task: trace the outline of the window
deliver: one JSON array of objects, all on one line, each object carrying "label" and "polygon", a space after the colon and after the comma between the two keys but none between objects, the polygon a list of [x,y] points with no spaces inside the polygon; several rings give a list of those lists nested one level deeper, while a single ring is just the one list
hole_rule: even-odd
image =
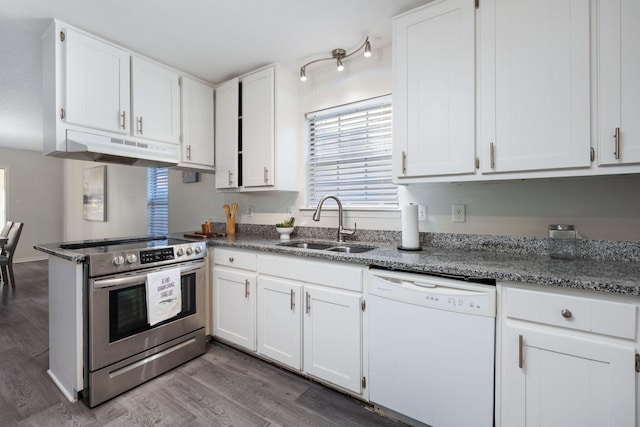
[{"label": "window", "polygon": [[147,205],[148,227],[148,234],[157,236],[168,234],[168,168],[147,168]]},{"label": "window", "polygon": [[322,197],[331,194],[338,196],[345,207],[366,208],[398,208],[397,186],[392,183],[392,114],[391,95],[380,97],[307,114],[309,137],[307,172],[307,206],[311,208],[316,206]]}]

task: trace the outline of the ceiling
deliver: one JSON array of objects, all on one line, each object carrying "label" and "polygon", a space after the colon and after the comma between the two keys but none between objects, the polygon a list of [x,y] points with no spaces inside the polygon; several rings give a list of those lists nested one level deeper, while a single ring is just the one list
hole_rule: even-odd
[{"label": "ceiling", "polygon": [[427,0],[134,0],[0,0],[0,146],[41,150],[41,57],[40,38],[51,18],[56,18],[142,54],[216,84],[266,64],[278,62],[297,72],[300,66],[311,60],[329,56],[332,49],[343,48],[349,51],[360,46],[366,36],[370,37],[373,51],[391,44],[391,17],[428,1]]}]

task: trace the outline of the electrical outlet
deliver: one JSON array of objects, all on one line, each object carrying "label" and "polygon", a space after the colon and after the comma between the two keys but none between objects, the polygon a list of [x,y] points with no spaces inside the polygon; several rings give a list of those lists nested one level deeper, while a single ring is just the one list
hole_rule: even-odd
[{"label": "electrical outlet", "polygon": [[427,206],[425,205],[418,205],[418,220],[421,221],[427,221]]},{"label": "electrical outlet", "polygon": [[466,218],[465,205],[463,204],[461,205],[452,205],[452,222],[457,223],[462,223],[466,222]]},{"label": "electrical outlet", "polygon": [[253,211],[253,206],[249,205],[247,206],[247,210],[246,212],[247,216],[252,217],[254,212]]},{"label": "electrical outlet", "polygon": [[294,214],[294,207],[293,205],[289,205],[287,211],[290,217],[291,215],[291,218]]}]

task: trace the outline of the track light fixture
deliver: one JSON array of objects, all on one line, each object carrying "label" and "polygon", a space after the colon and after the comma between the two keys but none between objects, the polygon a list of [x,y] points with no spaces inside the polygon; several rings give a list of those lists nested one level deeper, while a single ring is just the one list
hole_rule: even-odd
[{"label": "track light fixture", "polygon": [[348,53],[343,49],[339,48],[332,50],[331,57],[318,59],[311,61],[304,65],[300,69],[300,80],[303,82],[307,80],[306,73],[306,67],[314,63],[327,60],[335,60],[337,67],[337,71],[343,71],[344,67],[343,60],[355,54],[364,48],[364,57],[371,57],[371,46],[369,41],[369,37],[367,36],[363,44],[352,52]]}]

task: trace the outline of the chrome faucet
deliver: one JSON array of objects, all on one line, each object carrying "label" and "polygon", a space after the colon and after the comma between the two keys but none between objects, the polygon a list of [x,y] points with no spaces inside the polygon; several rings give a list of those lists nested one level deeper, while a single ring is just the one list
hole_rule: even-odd
[{"label": "chrome faucet", "polygon": [[343,229],[343,211],[342,204],[338,198],[333,195],[327,195],[321,199],[313,215],[313,221],[319,221],[321,216],[321,209],[324,202],[328,199],[334,199],[338,206],[338,213],[339,223],[337,233],[337,242],[344,242],[344,235],[354,235],[357,229],[357,224],[354,223],[354,230]]}]

